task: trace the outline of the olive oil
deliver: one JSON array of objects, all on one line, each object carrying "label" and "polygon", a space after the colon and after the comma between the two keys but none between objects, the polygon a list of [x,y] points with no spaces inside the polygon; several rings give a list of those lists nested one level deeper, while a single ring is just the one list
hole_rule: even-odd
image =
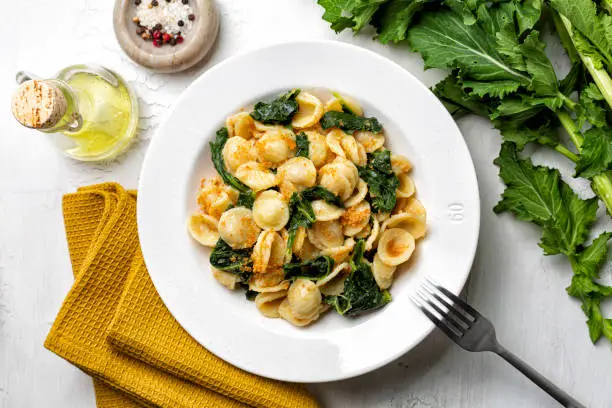
[{"label": "olive oil", "polygon": [[[24,74],[18,75],[18,80],[22,85],[14,97],[13,112],[18,120],[24,125],[51,134],[55,143],[65,154],[78,160],[88,161],[107,160],[113,159],[128,148],[136,133],[138,121],[138,101],[122,78],[112,71],[98,66],[77,65],[61,70],[55,78],[47,80],[32,80],[31,76]],[[44,109],[48,109],[50,113],[46,114]],[[31,119],[30,115],[39,116]]]}]

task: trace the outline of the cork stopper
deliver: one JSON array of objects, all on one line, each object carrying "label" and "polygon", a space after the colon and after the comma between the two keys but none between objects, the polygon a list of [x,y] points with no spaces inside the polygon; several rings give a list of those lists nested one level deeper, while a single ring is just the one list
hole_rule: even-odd
[{"label": "cork stopper", "polygon": [[12,103],[12,111],[15,118],[23,125],[30,128],[39,129],[48,129],[53,127],[60,121],[67,111],[67,102],[65,96],[57,86],[50,82],[42,80],[29,80],[20,85],[13,96]]}]

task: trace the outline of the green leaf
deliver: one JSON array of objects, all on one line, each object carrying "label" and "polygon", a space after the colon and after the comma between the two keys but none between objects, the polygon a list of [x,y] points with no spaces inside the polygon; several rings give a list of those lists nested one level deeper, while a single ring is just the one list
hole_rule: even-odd
[{"label": "green leaf", "polygon": [[524,146],[530,143],[535,143],[547,146],[554,147],[559,143],[556,131],[556,122],[549,121],[547,117],[547,112],[543,112],[539,116],[526,120],[501,119],[495,121],[495,125],[500,131],[504,140],[516,144],[518,149],[522,150]]},{"label": "green leaf", "polygon": [[212,161],[215,168],[219,175],[223,179],[224,183],[232,187],[241,193],[246,194],[252,194],[251,189],[227,171],[223,157],[223,148],[229,137],[228,130],[224,127],[216,132],[216,136],[215,140],[209,143],[211,151]]},{"label": "green leaf", "polygon": [[575,109],[578,121],[578,125],[581,129],[586,122],[595,127],[602,128],[607,126],[607,105],[602,95],[597,86],[593,83],[590,83],[581,91],[579,103]]},{"label": "green leaf", "polygon": [[523,43],[520,47],[525,59],[526,68],[532,78],[531,88],[535,91],[536,95],[543,96],[554,96],[558,94],[558,89],[557,78],[551,63],[544,51],[545,45],[539,38],[539,32],[534,30],[526,37]]},{"label": "green leaf", "polygon": [[576,166],[576,173],[578,177],[591,178],[596,175],[608,170],[612,170],[612,128],[591,128],[584,133],[584,139],[579,160]]},{"label": "green leaf", "polygon": [[450,11],[438,11],[424,14],[418,24],[409,30],[408,39],[413,50],[420,52],[425,62],[426,68],[459,69],[463,77],[484,81],[493,81],[504,80],[513,81],[519,84],[527,84],[531,82],[529,78],[506,63],[497,50],[497,44],[493,38],[477,25],[466,26],[460,16]]},{"label": "green leaf", "polygon": [[577,260],[573,266],[576,273],[582,274],[592,279],[599,278],[599,271],[603,266],[607,258],[608,248],[607,242],[612,238],[612,232],[604,232],[597,237],[591,244],[579,253]]},{"label": "green leaf", "polygon": [[283,266],[284,275],[285,279],[294,280],[298,278],[308,279],[314,281],[320,280],[326,277],[331,271],[334,265],[334,260],[328,256],[318,256],[318,257],[298,263],[288,263]]},{"label": "green leaf", "polygon": [[384,44],[391,42],[397,43],[406,39],[408,29],[416,13],[422,9],[427,0],[392,0],[381,6],[374,16],[372,24],[376,27],[378,35],[377,37],[380,42]]},{"label": "green leaf", "polygon": [[236,207],[244,207],[250,209],[252,209],[254,203],[255,197],[255,193],[251,191],[250,192],[240,193],[236,203]]},{"label": "green leaf", "polygon": [[516,10],[516,20],[518,24],[518,33],[521,35],[534,27],[540,19],[542,10],[542,0],[525,0],[521,2],[514,2]]},{"label": "green leaf", "polygon": [[252,262],[251,258],[252,248],[240,249],[234,249],[220,238],[216,244],[210,256],[210,262],[213,267],[220,270],[240,276],[241,282],[246,283],[251,275],[252,271]]},{"label": "green leaf", "polygon": [[375,133],[380,133],[383,128],[379,121],[375,117],[367,118],[345,112],[329,111],[322,116],[320,123],[324,130],[334,127],[341,129],[346,132],[359,131],[369,131]]},{"label": "green leaf", "polygon": [[308,158],[309,156],[309,148],[310,144],[309,140],[307,136],[304,132],[300,132],[296,137],[296,147],[297,149],[295,155],[297,157],[303,157]]},{"label": "green leaf", "polygon": [[507,186],[502,195],[502,200],[493,208],[496,213],[511,211],[520,219],[540,225],[543,229],[542,239],[540,245],[548,255],[552,254],[563,253],[569,256],[573,255],[577,247],[583,243],[590,227],[596,218],[597,204],[597,199],[581,200],[561,179],[558,170],[539,166],[534,166],[529,159],[520,159],[515,145],[505,142],[495,163],[500,169],[500,176]]},{"label": "green leaf", "polygon": [[455,74],[451,74],[436,85],[433,90],[434,94],[440,99],[452,115],[456,117],[465,113],[473,113],[482,116],[488,117],[491,112],[491,105],[482,100],[474,97],[468,94],[457,80]]},{"label": "green leaf", "polygon": [[603,13],[598,14],[595,1],[590,0],[551,0],[551,5],[555,10],[568,19],[575,28],[592,43],[608,62],[608,64],[612,64],[612,24],[610,18]]},{"label": "green leaf", "polygon": [[382,5],[389,0],[355,0],[354,2],[355,4],[352,10],[353,18],[355,25],[352,29],[356,32],[360,31],[363,27],[369,23],[378,9]]},{"label": "green leaf", "polygon": [[314,186],[304,190],[300,193],[303,198],[311,202],[317,200],[324,200],[329,203],[343,209],[344,205],[341,198],[328,190],[321,186]]},{"label": "green leaf", "polygon": [[353,7],[355,0],[318,0],[317,3],[324,8],[325,11],[322,17],[327,22],[331,23],[331,28],[337,33],[347,28],[355,27],[356,22],[350,17],[348,17],[344,14],[349,14]]},{"label": "green leaf", "polygon": [[269,102],[259,102],[255,104],[253,112],[250,115],[256,120],[265,124],[278,124],[285,125],[290,123],[292,118],[298,112],[298,104],[296,98],[300,92],[300,89],[295,89],[283,94]]},{"label": "green leaf", "polygon": [[508,95],[517,91],[520,84],[513,81],[492,81],[488,82],[470,81],[469,80],[462,83],[464,90],[466,90],[470,96],[476,96],[483,97],[488,96],[492,97],[503,98]]},{"label": "green leaf", "polygon": [[390,160],[390,151],[386,150],[381,150],[368,155],[368,164],[364,167],[358,167],[359,176],[367,183],[369,192],[368,196],[374,212],[388,212],[392,211],[396,204],[396,190],[399,185],[399,181],[397,177],[393,172]]}]

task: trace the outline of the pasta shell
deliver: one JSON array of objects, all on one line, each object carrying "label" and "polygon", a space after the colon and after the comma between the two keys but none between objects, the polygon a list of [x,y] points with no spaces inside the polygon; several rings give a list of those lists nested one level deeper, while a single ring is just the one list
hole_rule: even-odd
[{"label": "pasta shell", "polygon": [[225,210],[236,202],[238,195],[236,191],[222,182],[218,177],[207,179],[203,179],[201,183],[201,188],[197,198],[197,202],[202,212],[218,219]]},{"label": "pasta shell", "polygon": [[323,166],[327,162],[330,152],[326,142],[326,137],[316,131],[305,131],[309,141],[309,158],[313,163],[316,168]]},{"label": "pasta shell", "polygon": [[382,289],[388,289],[391,285],[393,281],[393,277],[397,266],[386,265],[381,259],[378,252],[374,257],[372,267],[372,271],[375,279],[378,285]]},{"label": "pasta shell", "polygon": [[374,248],[377,242],[378,236],[379,238],[380,228],[380,223],[376,217],[373,217],[371,231],[365,243],[365,250],[368,251]]},{"label": "pasta shell", "polygon": [[359,131],[355,133],[355,139],[363,146],[366,153],[371,153],[383,147],[385,142],[385,137],[383,133],[375,133],[367,131]]},{"label": "pasta shell", "polygon": [[391,158],[390,158],[393,171],[396,175],[409,172],[412,168],[412,165],[408,158],[402,155],[395,154],[391,154]]},{"label": "pasta shell", "polygon": [[235,136],[228,139],[225,144],[222,151],[223,158],[227,169],[231,174],[235,174],[236,170],[243,164],[255,160],[256,156],[251,142],[241,137]]},{"label": "pasta shell", "polygon": [[360,178],[357,186],[352,195],[344,203],[346,207],[350,207],[354,206],[358,204],[365,199],[368,191],[368,187],[366,182]]},{"label": "pasta shell", "polygon": [[277,176],[261,164],[256,162],[248,162],[239,167],[236,172],[236,177],[245,184],[255,191],[266,190],[277,185],[278,181]]},{"label": "pasta shell", "polygon": [[318,248],[322,250],[324,249],[338,247],[343,245],[344,237],[342,229],[342,226],[338,220],[332,221],[316,221],[308,231],[309,240]]},{"label": "pasta shell", "polygon": [[257,152],[258,160],[267,167],[275,167],[292,157],[293,157],[296,147],[295,138],[294,134],[290,130],[280,127],[265,132],[255,143],[255,148]]},{"label": "pasta shell", "polygon": [[353,190],[350,181],[340,172],[336,166],[333,163],[323,166],[319,172],[319,183],[320,185],[336,195],[342,198],[351,194]]},{"label": "pasta shell", "polygon": [[302,245],[299,249],[295,250],[295,254],[299,257],[301,261],[305,261],[316,258],[320,253],[318,249],[313,244],[307,236]]},{"label": "pasta shell", "polygon": [[336,157],[331,165],[335,165],[349,181],[351,185],[351,189],[350,193],[352,193],[354,188],[357,186],[359,179],[358,170],[354,163],[347,159],[342,157]]},{"label": "pasta shell", "polygon": [[231,116],[226,119],[226,126],[230,137],[237,136],[246,139],[250,139],[253,135],[255,128],[254,124],[254,120],[248,112],[240,112]]},{"label": "pasta shell", "polygon": [[298,105],[298,111],[294,116],[292,120],[292,125],[294,128],[301,129],[307,128],[313,126],[318,123],[324,113],[324,108],[322,102],[315,96],[307,92],[301,91],[296,98]]},{"label": "pasta shell", "polygon": [[192,238],[202,245],[212,247],[214,247],[219,238],[218,221],[209,215],[196,213],[190,216],[188,223],[188,229]]},{"label": "pasta shell", "polygon": [[265,273],[254,273],[249,280],[249,289],[257,292],[264,293],[276,292],[288,289],[290,284],[289,280],[284,280],[284,273],[281,269],[272,270]]},{"label": "pasta shell", "polygon": [[335,97],[334,97],[325,103],[325,110],[326,112],[335,111],[342,112],[343,110],[342,104],[339,98]]},{"label": "pasta shell", "polygon": [[252,247],[257,240],[261,230],[254,221],[251,210],[243,207],[237,207],[226,211],[222,215],[218,223],[219,235],[224,241],[234,249],[239,249]]},{"label": "pasta shell", "polygon": [[344,213],[344,209],[340,208],[329,203],[323,200],[316,200],[311,203],[317,221],[330,221],[335,220],[341,217]]},{"label": "pasta shell", "polygon": [[301,157],[296,157],[290,159],[278,168],[278,177],[281,184],[283,183],[290,182],[295,187],[296,191],[301,191],[316,184],[317,172],[313,162],[307,158]]},{"label": "pasta shell", "polygon": [[404,229],[396,228],[385,229],[382,234],[378,243],[377,255],[379,256],[381,261],[390,266],[396,266],[407,261],[411,256],[415,248],[415,240],[413,236]]},{"label": "pasta shell", "polygon": [[253,261],[253,273],[264,273],[270,269],[278,269],[283,266],[285,247],[285,242],[281,236],[276,232],[268,230],[261,233],[253,249],[251,257]]},{"label": "pasta shell", "polygon": [[322,299],[321,293],[315,283],[306,279],[296,279],[291,285],[288,291],[287,296],[288,303],[293,316],[299,319],[312,319],[319,315],[319,309]]},{"label": "pasta shell", "polygon": [[289,220],[289,208],[287,203],[282,194],[273,190],[267,190],[258,194],[254,202],[252,211],[254,221],[260,228],[278,231],[282,229],[286,225]]},{"label": "pasta shell", "polygon": [[367,163],[367,157],[366,152],[364,148],[361,144],[357,142],[353,136],[349,135],[345,135],[340,142],[346,158],[358,166],[365,166]]},{"label": "pasta shell", "polygon": [[359,116],[363,116],[363,110],[358,101],[352,97],[345,95],[339,95],[345,106],[352,112],[356,115]]},{"label": "pasta shell", "polygon": [[344,235],[349,236],[353,236],[360,232],[368,223],[370,218],[371,213],[370,204],[366,201],[362,201],[355,206],[348,208],[342,216],[340,221],[344,229]]},{"label": "pasta shell", "polygon": [[308,319],[301,319],[294,316],[292,312],[289,304],[288,299],[284,299],[279,306],[278,311],[280,317],[294,325],[294,326],[301,327],[305,326],[313,322],[318,319],[319,315],[318,314],[312,318]]},{"label": "pasta shell", "polygon": [[414,197],[408,198],[399,198],[393,213],[393,214],[406,213],[415,217],[422,221],[424,223],[426,223],[426,211],[424,207],[420,201]]},{"label": "pasta shell", "polygon": [[240,280],[240,277],[238,275],[219,270],[215,268],[211,268],[213,276],[217,281],[227,288],[231,290],[235,290],[237,284]]},{"label": "pasta shell", "polygon": [[255,304],[258,309],[260,313],[267,317],[272,318],[279,318],[280,316],[278,310],[280,305],[287,295],[287,290],[273,292],[259,293],[255,299]]},{"label": "pasta shell", "polygon": [[396,191],[396,197],[407,198],[415,194],[415,187],[414,183],[412,179],[407,173],[402,173],[397,176],[399,180],[399,185]]},{"label": "pasta shell", "polygon": [[328,147],[332,152],[341,157],[347,157],[341,143],[342,139],[347,136],[342,130],[338,129],[333,129],[326,135],[326,142]]},{"label": "pasta shell", "polygon": [[407,213],[400,213],[392,216],[383,223],[382,228],[383,233],[387,228],[400,228],[405,230],[408,232],[416,239],[422,238],[425,235],[427,228],[426,224],[423,218]]},{"label": "pasta shell", "polygon": [[321,255],[325,255],[329,256],[333,259],[336,264],[342,262],[348,258],[355,245],[355,239],[349,238],[345,240],[343,245],[338,247],[328,248],[321,251]]}]

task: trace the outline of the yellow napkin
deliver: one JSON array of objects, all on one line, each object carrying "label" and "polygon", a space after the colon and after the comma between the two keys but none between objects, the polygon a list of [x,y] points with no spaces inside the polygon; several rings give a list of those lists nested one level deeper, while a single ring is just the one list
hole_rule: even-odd
[{"label": "yellow napkin", "polygon": [[94,377],[97,405],[102,408],[151,406],[158,407],[274,407],[278,408],[317,407],[317,403],[302,386],[265,379],[245,372],[226,363],[209,352],[192,339],[173,318],[157,294],[146,270],[139,247],[136,224],[136,208],[135,193],[127,191],[117,184],[108,183],[79,189],[77,193],[64,195],[63,206],[65,225],[75,282],[63,304],[45,343],[45,347],[74,364]]}]

